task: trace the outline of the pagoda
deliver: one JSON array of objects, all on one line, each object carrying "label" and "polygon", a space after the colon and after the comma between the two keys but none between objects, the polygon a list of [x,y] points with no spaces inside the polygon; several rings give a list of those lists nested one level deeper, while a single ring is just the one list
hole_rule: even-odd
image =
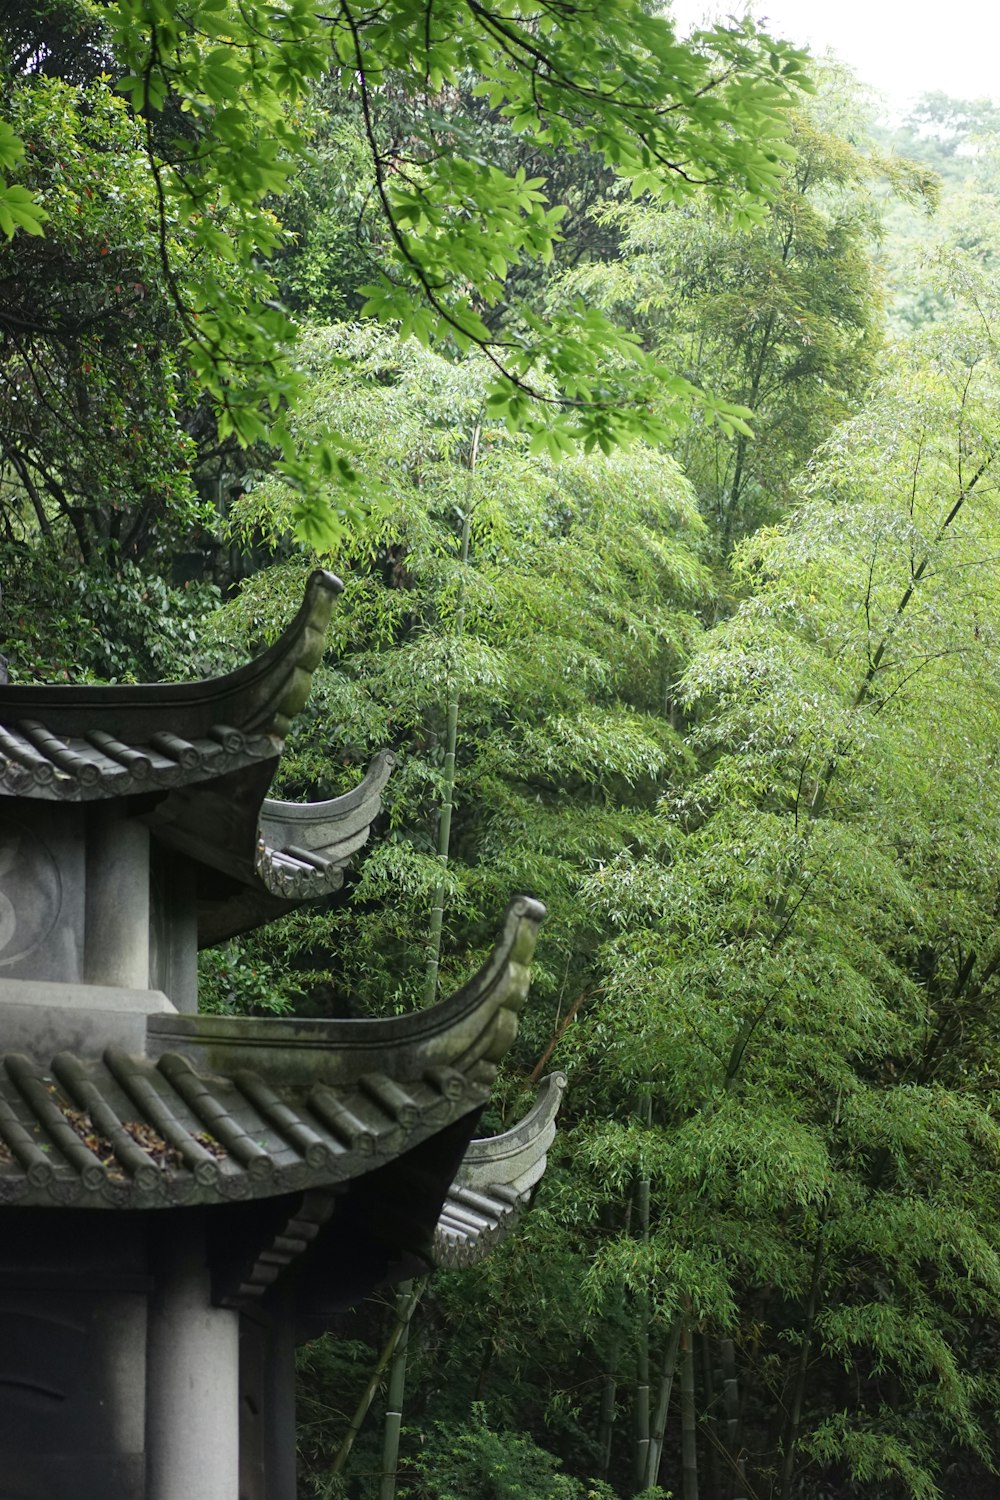
[{"label": "pagoda", "polygon": [[474,1137],[499,1062],[514,1036],[543,907],[527,897],[512,901],[492,956],[467,984],[429,1009],[387,1019],[303,1020],[198,1014],[197,953],[307,903],[336,901],[349,863],[367,841],[394,758],[384,751],[352,792],[307,806],[267,797],[291,720],[306,700],[340,582],[321,570],[310,577],[302,607],[277,643],[231,675],[183,685],[0,687],[0,1500],[295,1500],[294,1344],[331,1327],[343,1309],[374,1290],[439,1264],[467,1266],[511,1229],[543,1170],[564,1079],[548,1079],[528,1117],[504,1136]]}]

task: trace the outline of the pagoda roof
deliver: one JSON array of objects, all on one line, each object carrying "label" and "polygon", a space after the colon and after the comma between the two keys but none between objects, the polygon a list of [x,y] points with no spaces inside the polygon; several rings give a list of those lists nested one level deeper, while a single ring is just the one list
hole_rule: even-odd
[{"label": "pagoda roof", "polygon": [[309,1021],[153,1014],[147,1018],[147,1053],[139,1056],[111,1046],[99,1058],[64,1051],[49,1059],[6,1053],[0,1062],[0,1204],[146,1209],[232,1203],[318,1189],[338,1188],[442,1137],[449,1143],[440,1167],[439,1197],[442,1201],[454,1175],[455,1127],[469,1143],[460,1121],[474,1120],[486,1102],[498,1062],[514,1037],[529,983],[528,967],[544,910],[537,902],[521,897],[508,910],[503,934],[484,966],[455,994],[424,1011],[389,1019]]},{"label": "pagoda roof", "polygon": [[556,1118],[567,1081],[563,1073],[553,1073],[543,1080],[533,1108],[515,1127],[499,1135],[471,1141],[449,1192],[435,1231],[433,1250],[436,1265],[446,1268],[465,1268],[482,1260],[509,1233],[530,1201],[532,1190],[545,1172],[547,1153],[556,1133]]},{"label": "pagoda roof", "polygon": [[262,655],[229,675],[187,683],[120,685],[0,685],[0,794],[57,801],[89,801],[137,794],[196,783],[277,758],[291,721],[306,701],[313,671],[321,659],[333,601],[343,586],[333,574],[318,569],[309,577],[302,606],[280,638]]},{"label": "pagoda roof", "polygon": [[333,601],[343,586],[333,574],[317,569],[308,578],[302,605],[279,639],[259,657],[229,675],[188,683],[129,685],[0,685],[0,796],[74,804],[127,798],[160,844],[193,860],[203,872],[198,884],[198,940],[204,948],[263,924],[304,903],[328,898],[341,888],[350,858],[366,843],[395,759],[388,749],[378,753],[358,787],[330,800],[298,805],[266,797],[292,718],[306,702],[313,672],[320,661]]},{"label": "pagoda roof", "polygon": [[[432,1264],[470,1264],[513,1225],[544,1167],[563,1079],[548,1080],[527,1119],[499,1137],[469,1144],[501,1059],[515,1037],[543,906],[524,896],[509,906],[502,935],[481,969],[454,994],[427,1009],[384,1019],[310,1020],[178,1014],[154,991],[138,1009],[132,992],[90,985],[94,1006],[81,1008],[76,984],[13,982],[23,988],[7,1001],[13,1030],[0,1037],[0,1205],[14,1211],[49,1209],[148,1212],[184,1207],[203,1209],[214,1241],[213,1300],[238,1307],[263,1296],[293,1261],[297,1327],[328,1327],[337,1310],[377,1285]],[[214,944],[340,889],[347,864],[368,837],[395,759],[388,750],[376,756],[359,785],[335,799],[300,805],[266,797],[291,720],[306,700],[340,581],[319,570],[310,576],[302,606],[278,641],[253,662],[226,676],[190,684],[87,686],[0,686],[0,797],[74,805],[117,800],[172,856],[160,864],[164,885],[190,878],[196,891],[199,945]],[[23,1024],[31,1003],[47,1007],[38,1026]]]}]

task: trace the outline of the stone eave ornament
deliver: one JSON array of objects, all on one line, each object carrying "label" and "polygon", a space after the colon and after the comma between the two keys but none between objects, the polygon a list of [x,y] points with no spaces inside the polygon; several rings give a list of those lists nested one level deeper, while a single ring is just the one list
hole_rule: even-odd
[{"label": "stone eave ornament", "polygon": [[437,1265],[447,1268],[464,1268],[480,1262],[515,1227],[546,1167],[547,1154],[556,1134],[556,1118],[567,1081],[565,1074],[555,1072],[543,1079],[534,1106],[516,1126],[498,1136],[471,1140],[439,1217],[434,1238],[434,1258]]},{"label": "stone eave ornament", "polygon": [[211,799],[193,792],[183,800],[172,798],[150,820],[170,847],[180,848],[232,878],[230,884],[216,889],[199,904],[199,946],[207,947],[266,923],[302,904],[326,899],[339,892],[352,857],[367,843],[372,825],[381,811],[381,795],[396,763],[392,752],[384,749],[375,756],[363,780],[354,788],[334,799],[304,805],[264,798],[257,824],[257,839],[251,875],[247,861],[235,859],[230,850],[220,859],[213,837],[218,820],[208,816],[213,809],[227,813],[232,805],[226,798]]}]

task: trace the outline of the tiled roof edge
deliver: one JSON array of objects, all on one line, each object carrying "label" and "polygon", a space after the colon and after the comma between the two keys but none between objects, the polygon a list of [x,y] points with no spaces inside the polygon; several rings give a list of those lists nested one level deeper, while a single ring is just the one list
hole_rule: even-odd
[{"label": "tiled roof edge", "polygon": [[0,1206],[53,1206],[107,1209],[162,1209],[242,1202],[317,1189],[334,1189],[422,1144],[464,1116],[477,1113],[488,1097],[485,1084],[444,1070],[430,1070],[403,1088],[395,1078],[374,1073],[341,1090],[319,1082],[301,1087],[241,1071],[220,1075],[198,1072],[182,1054],[165,1054],[155,1062],[109,1047],[101,1059],[82,1059],[67,1050],[55,1056],[48,1067],[13,1052],[0,1056]]},{"label": "tiled roof edge", "polygon": [[548,1150],[554,1138],[556,1117],[566,1083],[565,1075],[557,1073],[544,1078],[534,1106],[516,1126],[496,1137],[472,1140],[444,1205],[435,1230],[433,1249],[435,1263],[446,1270],[467,1268],[483,1260],[513,1229],[530,1201],[532,1190],[545,1171]]}]

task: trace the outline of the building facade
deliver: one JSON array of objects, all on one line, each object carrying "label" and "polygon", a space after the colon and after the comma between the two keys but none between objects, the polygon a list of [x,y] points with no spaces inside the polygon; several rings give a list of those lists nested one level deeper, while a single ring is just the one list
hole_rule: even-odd
[{"label": "building facade", "polygon": [[512,902],[492,956],[467,985],[427,1010],[385,1020],[242,1019],[197,1013],[197,951],[263,924],[303,903],[336,900],[348,864],[367,841],[393,761],[383,752],[356,789],[327,803],[291,805],[267,797],[290,721],[305,701],[339,583],[322,571],[311,576],[301,611],[272,649],[235,673],[203,683],[116,687],[0,686],[0,1500],[295,1500],[294,1344],[333,1326],[340,1310],[372,1291],[438,1264],[467,1265],[513,1226],[543,1168],[563,1079],[549,1079],[528,1119],[503,1137],[476,1140],[476,1125],[528,991],[528,967],[543,909],[527,897]]}]

